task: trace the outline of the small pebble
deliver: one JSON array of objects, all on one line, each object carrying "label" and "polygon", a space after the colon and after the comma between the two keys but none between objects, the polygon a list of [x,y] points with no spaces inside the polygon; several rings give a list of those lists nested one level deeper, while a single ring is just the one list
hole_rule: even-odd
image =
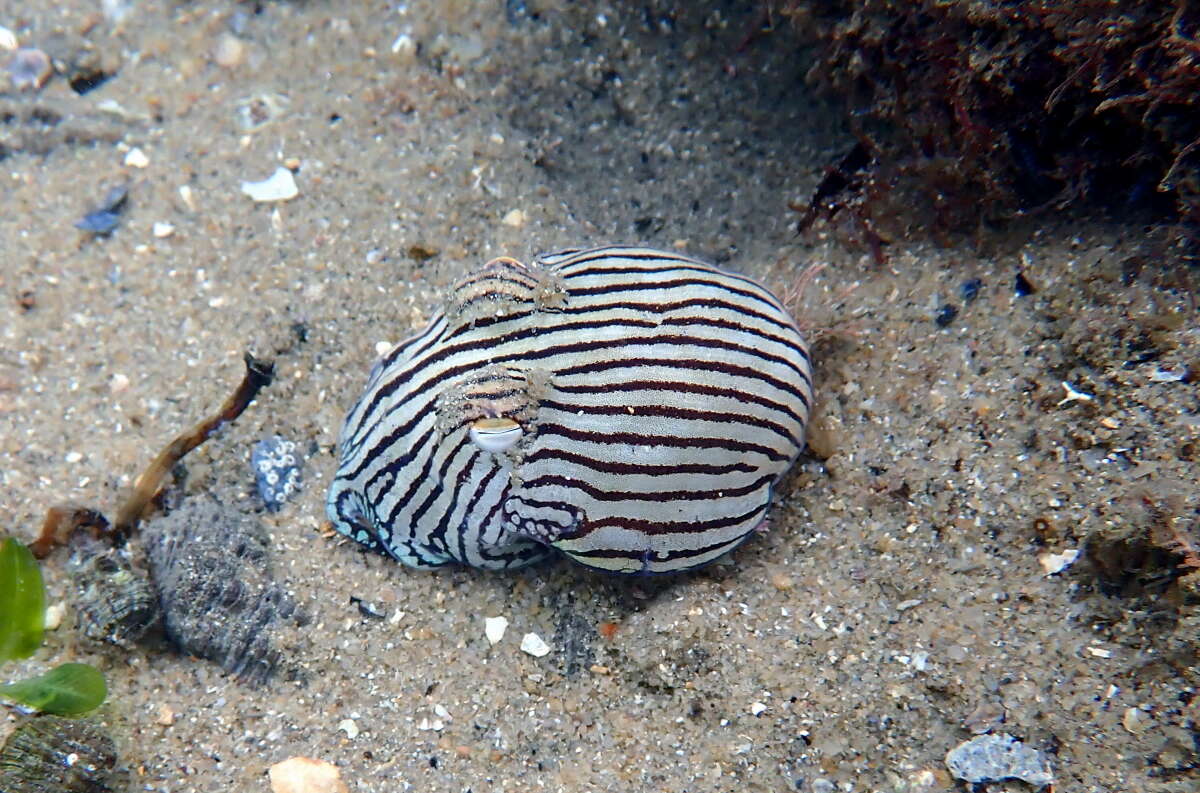
[{"label": "small pebble", "polygon": [[1149,720],[1148,714],[1136,707],[1130,707],[1124,712],[1122,720],[1123,727],[1130,733],[1136,735],[1140,735],[1146,732]]},{"label": "small pebble", "polygon": [[360,731],[356,723],[353,719],[345,719],[338,723],[337,729],[344,732],[349,739],[353,740],[358,737]]},{"label": "small pebble", "polygon": [[152,233],[155,238],[166,238],[171,236],[174,234],[175,228],[172,224],[165,222],[155,222],[152,227]]},{"label": "small pebble", "polygon": [[971,302],[977,297],[982,285],[982,280],[975,278],[965,281],[960,288],[960,294],[965,302]]},{"label": "small pebble", "polygon": [[540,658],[545,656],[550,653],[550,648],[542,638],[535,633],[526,633],[523,638],[519,648],[524,652],[534,657]]},{"label": "small pebble", "polygon": [[66,605],[61,602],[48,606],[45,611],[44,622],[44,626],[46,630],[55,630],[60,627],[66,612]]},{"label": "small pebble", "polygon": [[412,38],[406,34],[400,34],[394,41],[391,46],[391,52],[403,63],[409,63],[415,58],[416,52],[416,44]]},{"label": "small pebble", "polygon": [[297,755],[270,767],[268,771],[273,793],[348,793],[348,788],[341,779],[338,767],[327,762]]},{"label": "small pebble", "polygon": [[109,190],[97,209],[87,214],[81,219],[75,223],[76,228],[102,236],[110,234],[117,226],[120,214],[127,206],[128,190],[127,185],[117,185]]},{"label": "small pebble", "polygon": [[958,310],[957,306],[948,303],[941,306],[936,314],[935,321],[938,326],[944,328],[951,324],[958,315]]},{"label": "small pebble", "polygon": [[1170,369],[1161,366],[1153,372],[1149,377],[1151,382],[1181,382],[1187,380],[1189,372],[1187,368],[1181,367]]},{"label": "small pebble", "polygon": [[971,783],[978,783],[1008,779],[1018,779],[1036,787],[1043,787],[1053,783],[1054,777],[1043,754],[1005,733],[978,736],[953,748],[945,755],[945,764],[955,777]]},{"label": "small pebble", "polygon": [[141,169],[147,167],[150,161],[147,155],[139,148],[132,148],[126,155],[124,159],[124,165]]},{"label": "small pebble", "polygon": [[526,224],[527,216],[521,209],[513,209],[506,214],[502,219],[502,223],[514,228],[521,228]]},{"label": "small pebble", "polygon": [[769,708],[763,703],[759,702],[755,702],[750,705],[749,712],[755,717],[759,716]]},{"label": "small pebble", "polygon": [[1079,550],[1073,549],[1069,549],[1059,553],[1044,553],[1038,556],[1038,560],[1046,576],[1057,574],[1068,567],[1076,561],[1080,554]]},{"label": "small pebble", "polygon": [[40,49],[28,48],[24,48],[15,50],[7,65],[7,69],[12,86],[18,90],[36,90],[41,88],[53,73],[53,67],[49,56]]},{"label": "small pebble", "polygon": [[1015,292],[1018,297],[1023,297],[1034,293],[1036,290],[1032,284],[1025,276],[1022,272],[1018,272],[1015,279],[1014,288]]},{"label": "small pebble", "polygon": [[242,181],[241,186],[241,191],[257,202],[285,201],[297,196],[299,191],[292,172],[285,167],[278,167],[274,173],[267,179],[257,182]]},{"label": "small pebble", "polygon": [[302,482],[301,473],[303,462],[296,443],[279,436],[274,436],[260,441],[253,447],[251,461],[258,491],[269,511],[278,512],[289,499],[300,489]]},{"label": "small pebble", "polygon": [[485,618],[485,634],[490,644],[493,645],[497,644],[503,637],[509,624],[508,620],[502,616]]},{"label": "small pebble", "polygon": [[213,57],[216,63],[225,68],[235,68],[243,62],[245,55],[245,46],[239,38],[231,33],[224,33],[219,38],[213,51]]},{"label": "small pebble", "polygon": [[196,211],[196,205],[193,192],[189,185],[186,184],[179,187],[178,191],[181,199],[190,211]]},{"label": "small pebble", "polygon": [[160,726],[169,727],[174,724],[176,715],[173,709],[169,706],[165,704],[161,704],[158,708],[157,715],[154,722]]},{"label": "small pebble", "polygon": [[17,49],[19,45],[17,37],[11,30],[6,27],[0,26],[0,50],[13,50]]}]

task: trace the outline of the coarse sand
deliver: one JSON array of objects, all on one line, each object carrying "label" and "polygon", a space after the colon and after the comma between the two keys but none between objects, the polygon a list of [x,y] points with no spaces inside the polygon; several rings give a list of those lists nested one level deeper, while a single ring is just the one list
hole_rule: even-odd
[{"label": "coarse sand", "polygon": [[[38,91],[0,90],[0,292],[0,526],[30,540],[49,505],[78,501],[112,513],[125,489],[163,444],[218,406],[241,376],[243,351],[274,358],[278,377],[239,420],[185,459],[184,498],[212,498],[258,515],[270,532],[273,571],[310,621],[285,635],[290,671],[255,687],[153,641],[128,651],[81,642],[66,619],[35,658],[3,669],[5,680],[67,660],[90,661],[107,674],[111,697],[101,711],[132,773],[134,791],[269,791],[268,766],[298,754],[336,763],[350,791],[952,791],[945,752],[982,732],[1009,733],[1047,758],[1060,791],[1197,791],[1200,779],[1196,606],[1155,590],[1101,588],[1089,554],[1048,575],[1097,533],[1137,529],[1169,503],[1179,532],[1197,534],[1200,336],[1188,273],[1150,253],[1141,226],[1063,217],[1025,221],[980,240],[934,241],[919,229],[890,243],[883,266],[825,229],[799,237],[788,201],[803,200],[853,139],[834,112],[809,96],[797,42],[783,29],[758,35],[758,4],[655,2],[21,2],[0,0],[0,22],[63,69]],[[322,529],[337,433],[378,351],[420,327],[451,282],[491,257],[630,241],[686,252],[761,279],[788,296],[815,343],[819,403],[810,452],[779,486],[770,529],[709,569],[674,577],[629,579],[599,575],[563,560],[508,575],[458,568],[421,573],[367,553]],[[254,442],[275,434],[296,442],[306,457],[301,492],[278,513],[265,512],[248,462]],[[73,226],[119,183],[129,188],[114,232],[100,237]],[[296,198],[258,204],[240,190],[286,167],[295,173]],[[63,551],[44,563],[51,603],[70,600]],[[486,617],[506,617],[508,629],[493,646],[484,631]],[[797,297],[796,281],[811,264],[827,265]],[[527,633],[549,646],[542,658],[520,649]],[[1036,291],[1018,294],[1019,271]]]}]

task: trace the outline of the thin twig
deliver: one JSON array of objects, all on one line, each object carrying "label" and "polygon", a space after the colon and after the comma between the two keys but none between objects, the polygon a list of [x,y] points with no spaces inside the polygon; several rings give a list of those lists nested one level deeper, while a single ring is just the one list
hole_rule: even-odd
[{"label": "thin twig", "polygon": [[235,420],[245,409],[261,389],[272,382],[274,371],[273,363],[260,361],[247,352],[244,357],[246,372],[242,381],[218,412],[177,437],[163,450],[136,480],[133,491],[121,507],[114,522],[114,532],[119,535],[125,535],[133,531],[147,505],[158,492],[163,478],[179,460],[210,437],[213,433],[226,423]]}]

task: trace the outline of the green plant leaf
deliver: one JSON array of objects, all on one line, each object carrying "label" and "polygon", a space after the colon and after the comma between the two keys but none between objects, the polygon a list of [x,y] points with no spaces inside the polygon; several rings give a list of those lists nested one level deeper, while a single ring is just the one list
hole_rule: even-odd
[{"label": "green plant leaf", "polygon": [[78,663],[64,663],[44,674],[34,678],[0,686],[0,695],[50,714],[69,716],[81,714],[94,709],[103,703],[107,695],[106,683],[102,674],[91,665]]},{"label": "green plant leaf", "polygon": [[12,538],[6,538],[0,545],[0,663],[30,656],[41,646],[44,631],[45,599],[44,587],[39,565],[27,547]]}]

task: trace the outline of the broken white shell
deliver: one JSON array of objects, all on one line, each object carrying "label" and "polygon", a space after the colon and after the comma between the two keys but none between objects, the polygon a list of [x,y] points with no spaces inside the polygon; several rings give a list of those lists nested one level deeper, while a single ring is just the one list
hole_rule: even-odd
[{"label": "broken white shell", "polygon": [[287,168],[279,167],[271,177],[259,182],[252,182],[242,181],[241,191],[257,202],[284,201],[296,197],[299,192],[292,172]]}]

